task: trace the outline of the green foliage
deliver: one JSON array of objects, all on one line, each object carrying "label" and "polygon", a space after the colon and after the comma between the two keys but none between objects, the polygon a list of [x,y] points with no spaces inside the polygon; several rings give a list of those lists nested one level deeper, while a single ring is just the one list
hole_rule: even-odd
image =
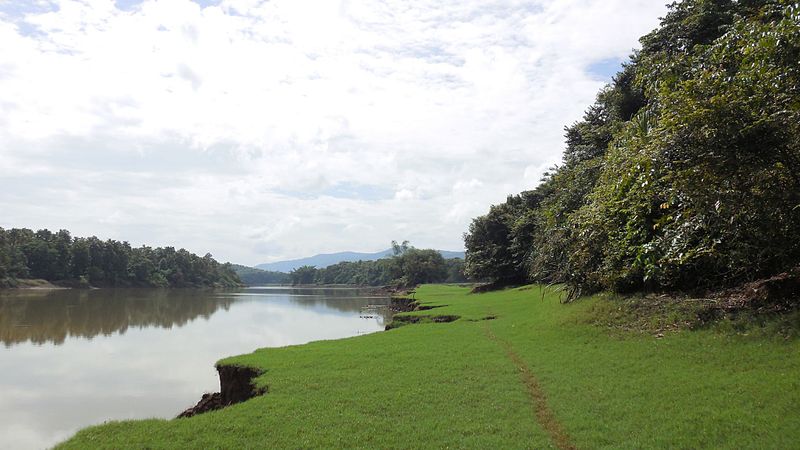
[{"label": "green foliage", "polygon": [[525,280],[525,265],[531,249],[531,239],[537,223],[525,213],[537,207],[541,197],[538,191],[527,191],[515,196],[509,196],[505,203],[492,206],[488,214],[474,219],[470,225],[468,233],[464,235],[465,245],[467,250],[465,262],[465,273],[469,278],[479,280],[490,280],[505,284],[514,284]]},{"label": "green foliage", "polygon": [[289,274],[290,279],[293,285],[304,285],[313,284],[315,280],[317,273],[317,269],[313,266],[305,265],[292,270]]},{"label": "green foliage", "polygon": [[[776,273],[800,264],[800,102],[800,6],[788,1],[687,0],[674,4],[658,29],[642,38],[642,48],[600,94],[581,121],[568,128],[564,164],[550,172],[535,191],[541,195],[535,205],[514,209],[510,202],[492,207],[488,215],[474,220],[467,237],[467,270],[494,281],[508,278],[567,283],[577,291],[716,288]],[[522,259],[516,243],[532,243]]]},{"label": "green foliage", "polygon": [[416,249],[407,240],[399,244],[393,240],[392,245],[394,256],[373,261],[342,262],[318,269],[311,266],[303,266],[292,271],[289,275],[292,285],[308,284],[385,286],[383,285],[412,286],[425,283],[462,282],[466,281],[462,260],[456,259],[445,260],[439,251],[428,249]]},{"label": "green foliage", "polygon": [[397,243],[399,242],[393,240],[391,243],[391,246],[394,256],[400,256],[411,248],[408,240],[405,240],[401,243]]},{"label": "green foliage", "polygon": [[446,279],[443,281],[446,283],[464,283],[469,281],[465,273],[465,261],[461,258],[450,258],[445,260],[447,275]]},{"label": "green foliage", "polygon": [[586,204],[588,195],[593,189],[602,167],[602,157],[595,157],[582,161],[565,164],[552,173],[538,189],[544,190],[546,194],[541,203],[541,207],[529,213],[535,217],[540,224],[532,238],[531,258],[529,259],[526,273],[530,278],[541,282],[558,283],[573,279],[577,276],[570,264],[570,257],[576,237],[572,221],[572,216],[576,210]]},{"label": "green foliage", "polygon": [[128,243],[112,240],[102,241],[95,237],[85,238],[72,238],[68,231],[63,230],[53,233],[48,230],[33,231],[26,229],[0,229],[0,285],[15,286],[15,279],[34,278],[55,281],[75,287],[100,286],[181,287],[230,287],[240,285],[240,281],[229,264],[219,264],[210,254],[200,257],[183,249],[142,247],[133,249]]},{"label": "green foliage", "polygon": [[243,283],[250,286],[276,284],[286,284],[291,282],[289,275],[283,272],[267,271],[256,268],[234,264],[231,264],[232,268]]},{"label": "green foliage", "polygon": [[616,131],[618,131],[622,123],[631,119],[646,103],[644,94],[639,86],[635,83],[636,73],[636,66],[632,64],[626,64],[621,72],[615,75],[613,82],[598,93],[595,104],[589,107],[582,120],[565,129],[565,134],[567,147],[564,152],[564,160],[567,165],[603,156]]},{"label": "green foliage", "polygon": [[438,251],[431,249],[419,249],[411,248],[396,257],[401,275],[399,279],[401,284],[407,286],[415,286],[420,284],[442,282],[448,277],[446,261]]},{"label": "green foliage", "polygon": [[[723,285],[769,275],[800,263],[800,215],[794,207],[800,203],[800,80],[800,17],[797,6],[766,6],[752,16],[736,18],[719,38],[697,42],[689,53],[641,55],[640,72],[665,74],[648,88],[652,106],[630,123],[616,136],[606,160],[602,178],[576,224],[588,239],[577,244],[583,251],[576,254],[575,261],[585,261],[588,254],[596,256],[579,270],[591,284],[619,289],[651,287],[687,289]],[[685,66],[693,70],[679,77],[672,76]]]}]

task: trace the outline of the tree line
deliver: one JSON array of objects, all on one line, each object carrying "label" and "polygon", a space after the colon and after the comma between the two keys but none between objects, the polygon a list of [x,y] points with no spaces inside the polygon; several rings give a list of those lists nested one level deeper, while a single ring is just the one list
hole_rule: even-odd
[{"label": "tree line", "polygon": [[145,246],[134,248],[127,242],[112,240],[101,240],[96,237],[83,238],[71,236],[70,231],[62,230],[54,233],[48,230],[7,229],[0,228],[0,287],[15,287],[20,279],[36,278],[74,287],[226,287],[240,286],[241,282],[229,264],[220,264],[209,253],[202,257],[181,249],[177,250],[173,247],[153,248]]},{"label": "tree line", "polygon": [[243,283],[250,286],[276,284],[288,284],[290,281],[289,275],[285,272],[267,271],[256,268],[236,264],[232,264],[232,267]]},{"label": "tree line", "polygon": [[582,120],[565,128],[566,147],[561,164],[548,171],[537,188],[508,197],[504,203],[491,206],[487,214],[474,219],[465,235],[467,275],[504,284],[527,282],[567,283],[573,296],[594,291],[691,290],[721,288],[787,270],[800,264],[800,66],[800,4],[784,0],[686,0],[673,3],[658,28],[640,39],[642,49],[634,53],[586,111]]},{"label": "tree line", "polygon": [[464,274],[464,261],[459,258],[445,259],[439,251],[431,249],[416,249],[406,241],[399,243],[392,241],[393,256],[372,261],[342,262],[323,268],[317,268],[313,266],[303,266],[295,269],[289,273],[289,279],[293,285],[323,284],[328,285],[334,284],[372,286],[384,286],[389,285],[401,287],[415,286],[419,284],[448,282],[455,283],[468,281]]}]

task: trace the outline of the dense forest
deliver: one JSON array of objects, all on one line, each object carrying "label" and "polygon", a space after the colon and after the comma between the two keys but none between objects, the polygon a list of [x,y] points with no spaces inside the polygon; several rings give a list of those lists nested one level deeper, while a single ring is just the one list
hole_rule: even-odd
[{"label": "dense forest", "polygon": [[642,49],[634,53],[609,85],[601,90],[581,121],[566,128],[566,147],[561,164],[551,169],[535,189],[508,197],[505,203],[492,206],[486,215],[474,219],[465,235],[467,275],[504,284],[526,282],[567,283],[573,296],[594,291],[692,291],[719,289],[792,269],[800,263],[800,6],[793,0],[687,0],[673,4],[658,28],[640,39]]},{"label": "dense forest", "polygon": [[176,251],[173,247],[157,248],[146,247],[132,248],[129,243],[112,240],[103,241],[95,237],[84,238],[72,237],[66,229],[54,233],[48,230],[11,229],[7,230],[0,228],[0,287],[16,287],[19,279],[35,278],[47,280],[61,285],[79,287],[233,287],[242,284],[230,264],[219,264],[209,253],[202,257],[181,249]]},{"label": "dense forest", "polygon": [[263,270],[256,268],[235,264],[231,264],[232,268],[243,283],[249,286],[279,284],[287,284],[291,282],[288,274],[284,272],[270,271]]},{"label": "dense forest", "polygon": [[311,266],[302,266],[289,273],[290,282],[295,285],[324,284],[329,285],[333,284],[375,286],[384,286],[389,285],[401,287],[413,286],[425,283],[439,283],[444,282],[455,283],[467,281],[464,274],[464,261],[459,258],[445,259],[439,251],[431,249],[416,249],[406,241],[402,243],[392,242],[393,256],[373,261],[341,262],[321,269]]}]

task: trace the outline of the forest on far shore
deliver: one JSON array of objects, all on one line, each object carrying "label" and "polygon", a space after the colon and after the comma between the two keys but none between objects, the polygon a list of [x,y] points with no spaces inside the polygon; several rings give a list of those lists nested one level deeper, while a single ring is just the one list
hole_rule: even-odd
[{"label": "forest on far shore", "polygon": [[465,282],[464,261],[459,258],[445,259],[438,250],[413,248],[407,241],[400,244],[393,242],[394,256],[373,261],[342,262],[323,268],[304,266],[287,273],[266,271],[244,266],[217,262],[209,253],[201,257],[186,250],[171,247],[155,248],[145,246],[134,248],[127,242],[122,241],[74,237],[66,229],[54,233],[46,229],[35,231],[22,228],[0,229],[0,288],[11,288],[19,286],[19,280],[42,279],[63,287],[236,287],[244,285],[283,284],[327,284],[406,287],[424,283]]},{"label": "forest on far shore", "polygon": [[418,249],[410,245],[408,241],[400,243],[392,241],[393,256],[372,261],[342,262],[321,268],[306,265],[291,271],[288,276],[292,285],[306,285],[313,284],[328,285],[337,284],[346,285],[379,286],[410,287],[427,283],[459,283],[468,281],[464,274],[464,261],[460,258],[445,259],[437,249]]},{"label": "forest on far shore", "polygon": [[16,287],[19,279],[43,279],[62,286],[75,287],[229,287],[241,286],[241,282],[230,264],[220,264],[209,253],[202,257],[182,249],[177,250],[173,247],[153,248],[145,246],[134,248],[127,242],[112,240],[101,240],[96,237],[83,238],[71,236],[70,231],[62,230],[54,233],[46,229],[35,231],[22,228],[0,229],[0,287]]}]

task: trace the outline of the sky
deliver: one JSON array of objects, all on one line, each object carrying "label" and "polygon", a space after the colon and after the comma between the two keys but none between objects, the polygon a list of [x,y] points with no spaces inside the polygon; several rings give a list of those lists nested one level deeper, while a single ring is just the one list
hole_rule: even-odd
[{"label": "sky", "polygon": [[67,229],[76,235],[129,241],[132,245],[172,246],[247,265],[340,251],[376,251],[388,248],[391,240],[409,240],[415,247],[463,250],[462,236],[472,219],[511,194],[535,187],[546,169],[562,160],[564,126],[576,121],[638,44],[638,38],[657,26],[667,7],[659,0],[318,0],[0,0],[0,227]]}]

